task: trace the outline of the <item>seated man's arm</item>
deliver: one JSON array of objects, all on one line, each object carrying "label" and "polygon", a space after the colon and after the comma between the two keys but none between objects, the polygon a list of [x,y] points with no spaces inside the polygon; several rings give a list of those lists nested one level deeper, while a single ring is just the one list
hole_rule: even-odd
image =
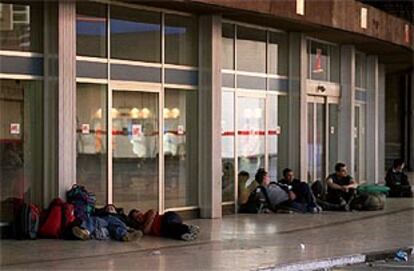
[{"label": "seated man's arm", "polygon": [[145,220],[143,228],[143,233],[145,234],[149,234],[151,230],[152,225],[154,221],[154,219],[156,215],[156,211],[152,209],[148,211],[147,211],[145,215]]},{"label": "seated man's arm", "polygon": [[328,178],[326,182],[327,182],[328,187],[332,188],[330,189],[339,190],[343,190],[345,189],[341,186],[333,182],[332,178]]},{"label": "seated man's arm", "polygon": [[356,189],[358,187],[358,183],[353,179],[351,179],[350,184],[345,187],[348,189]]}]

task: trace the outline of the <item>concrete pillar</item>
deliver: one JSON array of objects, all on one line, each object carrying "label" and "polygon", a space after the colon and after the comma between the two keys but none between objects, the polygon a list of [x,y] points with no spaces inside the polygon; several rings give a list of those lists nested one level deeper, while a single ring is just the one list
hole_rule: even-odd
[{"label": "concrete pillar", "polygon": [[58,88],[58,163],[58,189],[60,197],[64,197],[66,192],[76,181],[76,123],[75,119],[76,109],[76,6],[74,1],[59,1],[58,8],[58,67],[59,71]]},{"label": "concrete pillar", "polygon": [[296,173],[301,180],[307,180],[306,171],[307,173],[307,113],[306,90],[307,68],[307,47],[305,36],[301,33],[289,33],[289,114],[289,128],[288,151],[288,161],[290,166]]},{"label": "concrete pillar", "polygon": [[378,138],[379,130],[379,114],[378,109],[379,105],[378,74],[378,56],[368,56],[367,59],[367,113],[366,136],[367,140],[366,145],[367,177],[367,182],[373,182],[377,183],[379,176],[379,136]]},{"label": "concrete pillar", "polygon": [[58,2],[44,2],[44,36],[43,40],[44,50],[44,83],[43,87],[44,95],[44,124],[43,122],[44,135],[43,156],[44,154],[43,169],[44,182],[43,189],[43,206],[46,208],[50,201],[58,195],[58,185],[57,181],[58,169],[58,162],[56,145],[58,145],[58,136],[57,132],[58,122],[57,117],[58,119],[58,70],[57,66],[58,29]]},{"label": "concrete pillar", "polygon": [[199,194],[200,214],[202,218],[218,218],[222,216],[222,196],[221,179],[222,175],[221,164],[221,67],[221,17],[217,15],[202,15],[199,20],[199,125],[200,129],[199,138]]},{"label": "concrete pillar", "polygon": [[408,154],[408,160],[409,164],[407,165],[410,171],[414,171],[414,68],[411,72],[410,77],[411,77],[409,81],[410,82],[409,91],[410,91],[409,96],[408,94],[410,100],[409,103],[409,114],[408,118],[409,122],[409,144],[408,149],[409,147]]},{"label": "concrete pillar", "polygon": [[343,45],[341,48],[341,93],[338,116],[339,120],[338,126],[339,134],[338,143],[339,141],[338,152],[338,157],[339,161],[344,163],[348,166],[348,170],[351,175],[354,175],[354,129],[355,123],[354,119],[355,111],[354,107],[355,87],[355,48],[351,45]]},{"label": "concrete pillar", "polygon": [[378,67],[378,182],[383,183],[385,178],[385,120],[385,64],[379,64]]}]

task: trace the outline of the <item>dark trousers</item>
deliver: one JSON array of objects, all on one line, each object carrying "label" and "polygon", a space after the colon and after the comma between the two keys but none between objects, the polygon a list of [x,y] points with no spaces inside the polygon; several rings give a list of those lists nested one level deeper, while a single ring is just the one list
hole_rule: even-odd
[{"label": "dark trousers", "polygon": [[341,203],[341,199],[345,200],[346,203],[350,203],[350,202],[354,197],[356,194],[356,190],[354,189],[349,189],[348,193],[341,190],[337,190],[331,189],[330,190],[328,193],[326,198],[329,203],[337,204]]},{"label": "dark trousers", "polygon": [[165,213],[162,218],[161,225],[161,234],[162,236],[167,238],[178,239],[180,240],[182,235],[186,233],[190,233],[189,228],[186,224],[183,223],[182,218],[176,213],[171,211]]},{"label": "dark trousers", "polygon": [[389,197],[411,197],[413,196],[412,192],[411,187],[410,185],[397,185],[393,186],[390,186]]}]

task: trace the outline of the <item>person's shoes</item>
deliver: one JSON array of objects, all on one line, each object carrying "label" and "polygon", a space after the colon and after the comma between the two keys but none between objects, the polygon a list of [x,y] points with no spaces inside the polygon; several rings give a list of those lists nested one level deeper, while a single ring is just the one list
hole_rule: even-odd
[{"label": "person's shoes", "polygon": [[316,206],[310,209],[310,213],[314,214],[321,213],[322,211],[322,207],[321,207],[317,205]]},{"label": "person's shoes", "polygon": [[347,203],[341,196],[339,199],[339,204],[342,208],[343,207],[347,205]]},{"label": "person's shoes", "polygon": [[192,233],[199,234],[200,232],[200,227],[196,225],[188,225],[188,226],[190,233]]},{"label": "person's shoes", "polygon": [[196,235],[198,234],[193,233],[189,232],[191,233],[186,233],[182,235],[181,234],[181,239],[185,241],[192,241],[196,240],[198,236]]},{"label": "person's shoes", "polygon": [[81,240],[88,240],[90,239],[90,235],[88,231],[77,226],[76,226],[72,228],[72,232],[74,236]]},{"label": "person's shoes", "polygon": [[350,205],[349,204],[345,204],[343,207],[343,210],[347,212],[350,212],[351,210]]},{"label": "person's shoes", "polygon": [[127,232],[122,238],[122,241],[128,242],[132,241],[136,241],[142,238],[143,234],[142,231],[138,230],[134,230],[136,231]]}]

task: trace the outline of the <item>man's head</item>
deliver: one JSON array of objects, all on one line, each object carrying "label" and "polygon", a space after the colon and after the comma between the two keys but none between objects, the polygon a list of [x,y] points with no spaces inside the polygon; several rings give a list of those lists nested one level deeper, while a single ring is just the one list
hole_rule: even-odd
[{"label": "man's head", "polygon": [[342,177],[346,177],[348,174],[346,166],[344,163],[337,163],[335,166],[335,171],[337,176]]},{"label": "man's head", "polygon": [[294,175],[293,170],[289,168],[285,168],[283,171],[283,175],[284,179],[288,181],[289,183],[293,181],[294,177]]},{"label": "man's head", "polygon": [[258,185],[267,186],[270,182],[270,178],[269,180],[268,174],[265,170],[264,168],[259,168],[256,173],[255,178],[255,180],[260,184]]},{"label": "man's head", "polygon": [[393,163],[393,169],[397,171],[402,171],[405,165],[404,161],[401,159],[395,159]]},{"label": "man's head", "polygon": [[144,221],[144,214],[140,211],[136,209],[133,209],[129,212],[128,217],[128,218],[134,221],[140,223],[138,224],[142,224]]},{"label": "man's head", "polygon": [[107,213],[111,213],[116,214],[117,212],[116,208],[113,204],[109,204],[105,206],[105,210]]},{"label": "man's head", "polygon": [[249,173],[245,171],[241,171],[240,173],[239,171],[238,178],[239,182],[243,182],[243,183],[247,182],[247,181],[250,177]]}]

